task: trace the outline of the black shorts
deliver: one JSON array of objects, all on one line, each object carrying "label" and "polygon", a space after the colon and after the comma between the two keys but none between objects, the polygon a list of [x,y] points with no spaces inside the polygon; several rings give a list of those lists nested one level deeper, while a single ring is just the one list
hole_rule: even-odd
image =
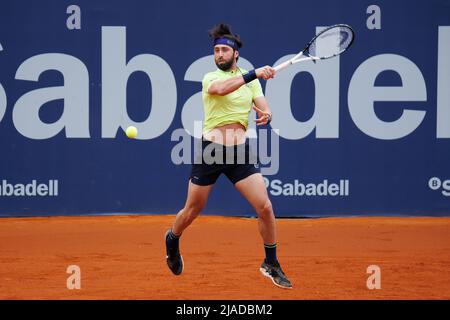
[{"label": "black shorts", "polygon": [[218,178],[222,173],[226,175],[229,180],[234,184],[243,179],[255,173],[260,173],[260,166],[257,155],[251,152],[248,140],[243,144],[232,146],[226,146],[206,140],[202,140],[201,152],[197,149],[189,180],[196,185],[205,186],[214,184]]}]

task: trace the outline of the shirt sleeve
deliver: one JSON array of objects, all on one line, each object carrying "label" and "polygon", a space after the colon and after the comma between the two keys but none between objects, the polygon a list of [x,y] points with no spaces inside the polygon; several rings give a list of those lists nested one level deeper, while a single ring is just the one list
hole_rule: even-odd
[{"label": "shirt sleeve", "polygon": [[210,86],[212,82],[219,79],[219,78],[216,74],[212,73],[208,73],[203,77],[202,84],[202,88],[203,92],[207,93]]},{"label": "shirt sleeve", "polygon": [[262,90],[261,83],[260,85],[259,79],[255,79],[249,83],[250,87],[250,88],[252,91],[253,96],[252,99],[254,99],[260,97],[264,95]]}]

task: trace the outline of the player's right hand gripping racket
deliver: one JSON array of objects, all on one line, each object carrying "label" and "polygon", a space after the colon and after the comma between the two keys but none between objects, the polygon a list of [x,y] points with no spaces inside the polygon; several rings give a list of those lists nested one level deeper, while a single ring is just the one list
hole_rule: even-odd
[{"label": "player's right hand gripping racket", "polygon": [[339,55],[348,49],[352,45],[355,35],[354,31],[349,25],[343,24],[339,24],[328,27],[319,33],[306,45],[304,49],[291,59],[273,68],[278,71],[298,62],[310,60],[314,62],[317,60],[327,59]]}]

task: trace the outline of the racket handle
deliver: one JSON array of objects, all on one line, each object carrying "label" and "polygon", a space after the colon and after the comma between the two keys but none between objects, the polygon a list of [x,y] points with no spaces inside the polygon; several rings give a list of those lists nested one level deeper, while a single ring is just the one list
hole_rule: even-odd
[{"label": "racket handle", "polygon": [[276,72],[285,68],[291,64],[292,64],[292,61],[290,60],[288,61],[287,61],[275,67],[274,68]]}]

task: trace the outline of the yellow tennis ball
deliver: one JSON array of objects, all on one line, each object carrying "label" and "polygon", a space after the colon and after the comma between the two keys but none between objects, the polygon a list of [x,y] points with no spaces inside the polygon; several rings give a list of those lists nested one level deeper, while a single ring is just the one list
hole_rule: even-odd
[{"label": "yellow tennis ball", "polygon": [[126,130],[126,134],[128,138],[136,138],[138,132],[136,127],[133,126],[129,126]]}]

